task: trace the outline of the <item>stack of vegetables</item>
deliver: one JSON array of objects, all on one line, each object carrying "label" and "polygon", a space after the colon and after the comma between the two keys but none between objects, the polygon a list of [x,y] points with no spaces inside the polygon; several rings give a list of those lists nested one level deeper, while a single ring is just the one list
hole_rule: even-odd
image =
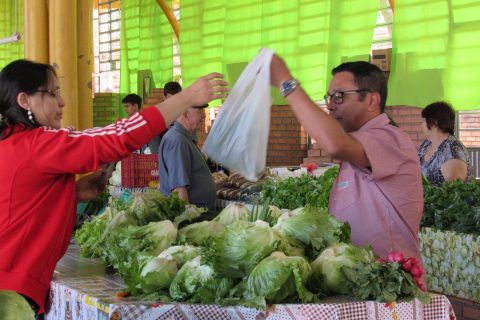
[{"label": "stack of vegetables", "polygon": [[476,181],[469,183],[463,183],[459,181],[446,182],[438,186],[432,185],[425,179],[423,184],[424,190],[424,215],[422,221],[423,228],[419,234],[423,261],[428,275],[428,288],[449,295],[480,302],[480,286],[471,284],[477,283],[480,272],[480,183]]},{"label": "stack of vegetables", "polygon": [[446,182],[438,186],[432,185],[425,178],[423,182],[424,194],[424,213],[422,221],[422,226],[429,227],[440,230],[446,230],[469,234],[480,235],[480,183],[476,181],[469,183],[463,183],[458,180],[451,182]]},{"label": "stack of vegetables", "polygon": [[269,170],[265,170],[257,181],[253,182],[249,181],[238,173],[234,173],[230,175],[230,176],[223,180],[221,184],[216,182],[217,189],[216,196],[220,199],[251,202],[256,200],[258,194],[262,191],[262,187],[265,180],[271,176]]},{"label": "stack of vegetables", "polygon": [[268,199],[272,199],[272,204],[280,208],[293,210],[297,208],[302,207],[308,204],[316,207],[323,208],[328,207],[328,202],[330,191],[338,174],[338,167],[333,167],[325,171],[325,172],[322,176],[318,177],[304,174],[299,177],[290,177],[283,180],[269,179],[264,183],[262,192],[264,200]]},{"label": "stack of vegetables", "polygon": [[403,298],[419,297],[423,301],[428,301],[428,296],[415,283],[416,274],[405,268],[403,260],[379,261],[369,247],[358,247],[350,244],[350,225],[338,221],[325,210],[310,206],[289,211],[265,205],[256,208],[251,212],[241,204],[231,204],[212,220],[195,223],[182,227],[183,222],[201,216],[202,210],[186,204],[175,195],[167,197],[156,191],[150,191],[144,194],[138,194],[128,201],[112,201],[104,214],[85,224],[75,235],[83,256],[101,258],[107,266],[112,266],[124,280],[130,294],[140,296],[145,300],[180,301],[209,304],[213,303],[225,305],[237,304],[264,309],[270,303],[316,302],[323,296],[345,294],[357,299],[374,299],[387,302]]}]

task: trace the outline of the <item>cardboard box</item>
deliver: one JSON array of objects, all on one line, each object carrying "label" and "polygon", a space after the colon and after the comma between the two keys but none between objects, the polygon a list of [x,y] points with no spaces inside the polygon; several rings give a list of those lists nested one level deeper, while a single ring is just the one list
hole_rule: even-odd
[{"label": "cardboard box", "polygon": [[383,71],[390,71],[391,55],[391,48],[387,49],[383,49],[373,50],[372,53],[371,59],[371,63],[376,65],[377,66]]}]

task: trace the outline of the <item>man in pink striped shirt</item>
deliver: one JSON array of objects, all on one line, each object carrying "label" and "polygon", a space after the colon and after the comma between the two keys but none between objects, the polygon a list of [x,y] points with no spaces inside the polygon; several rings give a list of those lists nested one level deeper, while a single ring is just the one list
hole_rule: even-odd
[{"label": "man in pink striped shirt", "polygon": [[[385,259],[390,251],[402,251],[405,257],[414,257],[421,261],[418,239],[417,235],[423,211],[423,195],[420,166],[415,147],[406,133],[391,124],[389,119],[384,112],[387,95],[387,84],[383,72],[373,64],[361,61],[344,63],[332,70],[332,78],[325,99],[329,114],[320,109],[308,96],[293,77],[281,58],[274,56],[271,66],[271,83],[279,88],[289,103],[296,116],[308,132],[329,156],[342,161],[338,178],[331,191],[329,207],[330,212],[339,219],[350,223],[352,232],[352,242],[357,245],[371,245],[378,256]],[[426,285],[425,275],[421,282]]]}]

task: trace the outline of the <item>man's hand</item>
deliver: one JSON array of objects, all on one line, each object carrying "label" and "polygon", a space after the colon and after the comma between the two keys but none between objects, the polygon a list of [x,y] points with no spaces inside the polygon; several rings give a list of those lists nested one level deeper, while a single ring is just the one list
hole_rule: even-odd
[{"label": "man's hand", "polygon": [[271,81],[271,85],[276,87],[279,88],[282,83],[287,80],[291,80],[293,78],[288,68],[283,59],[276,54],[275,53],[272,57],[270,68]]},{"label": "man's hand", "polygon": [[108,181],[108,178],[104,169],[95,172],[82,177],[76,183],[76,190],[77,200],[80,202],[85,202],[93,199],[100,195],[104,190]]}]

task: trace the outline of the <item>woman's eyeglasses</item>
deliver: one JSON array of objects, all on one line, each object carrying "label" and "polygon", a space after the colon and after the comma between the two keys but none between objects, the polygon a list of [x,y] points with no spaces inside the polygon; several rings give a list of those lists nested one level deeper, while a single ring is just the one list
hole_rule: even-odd
[{"label": "woman's eyeglasses", "polygon": [[51,96],[52,97],[57,98],[59,97],[61,93],[60,92],[60,88],[58,87],[53,90],[49,89],[41,89],[34,91],[36,92],[45,93]]}]

